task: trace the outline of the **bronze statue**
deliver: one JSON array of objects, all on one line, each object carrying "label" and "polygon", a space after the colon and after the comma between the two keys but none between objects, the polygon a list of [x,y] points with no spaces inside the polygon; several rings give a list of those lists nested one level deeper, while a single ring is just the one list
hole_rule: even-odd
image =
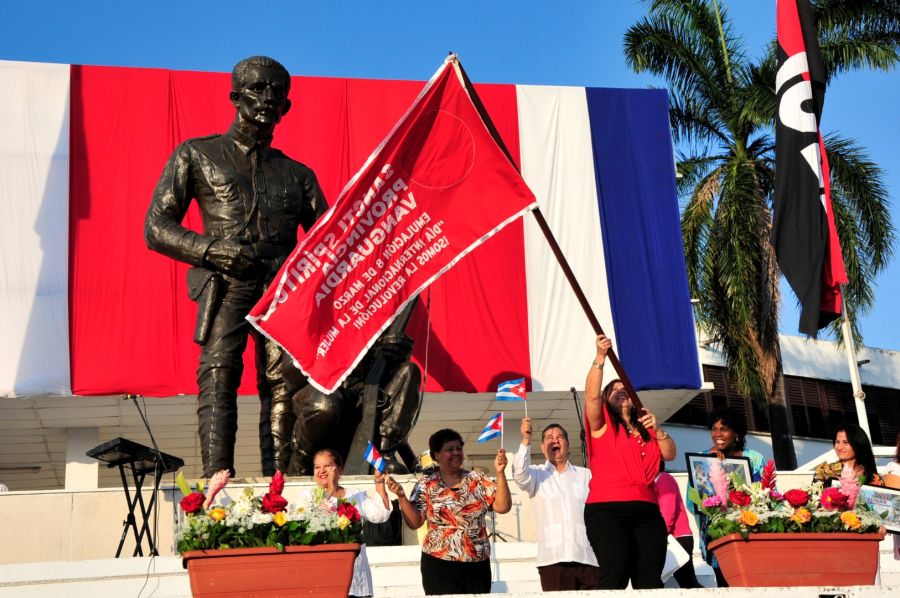
[{"label": "bronze statue", "polygon": [[413,470],[417,457],[407,443],[408,436],[415,424],[420,410],[422,397],[419,392],[421,376],[418,366],[410,361],[413,345],[412,339],[403,333],[415,304],[413,300],[399,314],[340,387],[334,393],[326,394],[314,388],[290,362],[289,356],[285,356],[284,372],[295,416],[292,440],[293,452],[288,469],[289,475],[312,475],[312,456],[321,448],[332,448],[343,455],[345,464],[344,471],[349,474],[368,474],[370,469],[363,456],[369,441],[373,441],[388,464],[388,472],[403,473]]},{"label": "bronze statue", "polygon": [[[415,303],[408,305],[336,393],[326,395],[315,390],[277,346],[254,330],[245,319],[295,246],[297,226],[308,230],[328,207],[312,170],[271,147],[273,129],[290,108],[290,76],[284,67],[269,57],[251,57],[241,61],[233,70],[230,98],[237,111],[234,122],[225,134],[187,140],[175,149],[159,180],[144,225],[148,248],[193,266],[188,272],[188,292],[199,305],[194,339],[202,346],[198,371],[198,416],[204,477],[226,468],[234,472],[234,447],[237,424],[236,396],[243,369],[242,357],[249,333],[255,335],[257,382],[261,405],[259,431],[262,471],[267,477],[276,471],[309,474],[311,456],[320,448],[337,449],[345,458],[347,473],[367,473],[368,466],[361,456],[370,438],[375,441],[395,472],[414,467],[415,455],[406,442],[421,406],[419,368],[409,360],[413,341],[402,333]],[[192,199],[196,201],[204,219],[203,235],[181,225]],[[405,466],[395,460],[398,453]]]},{"label": "bronze statue", "polygon": [[[276,345],[255,332],[245,318],[296,244],[298,224],[307,231],[328,207],[312,170],[270,146],[274,129],[292,105],[288,97],[291,80],[286,68],[271,58],[256,56],[240,61],[233,70],[230,98],[236,110],[235,121],[226,133],[188,140],[179,145],[169,159],[157,185],[145,222],[145,238],[149,248],[192,266],[188,274],[189,293],[199,306],[195,341],[202,345],[198,373],[198,416],[204,477],[224,468],[234,472],[234,446],[237,427],[236,395],[243,369],[242,357],[249,334],[255,334],[257,382],[261,404],[259,431],[263,475],[273,475],[276,467],[285,471],[290,460],[293,413],[282,372],[282,353]],[[203,235],[185,228],[181,223],[193,198],[199,206],[205,226]]]}]

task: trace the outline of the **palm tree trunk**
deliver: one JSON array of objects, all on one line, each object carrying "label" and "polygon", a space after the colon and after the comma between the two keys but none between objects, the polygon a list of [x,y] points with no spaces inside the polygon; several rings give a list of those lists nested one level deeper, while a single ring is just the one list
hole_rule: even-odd
[{"label": "palm tree trunk", "polygon": [[783,471],[796,469],[797,465],[796,455],[792,437],[792,423],[787,404],[784,386],[784,377],[781,357],[779,351],[776,374],[771,394],[768,398],[768,407],[773,454],[774,459],[777,469]]}]

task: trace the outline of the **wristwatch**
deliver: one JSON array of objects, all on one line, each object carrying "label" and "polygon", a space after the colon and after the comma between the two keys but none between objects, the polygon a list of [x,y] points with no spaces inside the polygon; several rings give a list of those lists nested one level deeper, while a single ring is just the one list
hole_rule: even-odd
[{"label": "wristwatch", "polygon": [[659,429],[658,432],[662,432],[662,436],[661,436],[657,433],[656,437],[658,441],[662,441],[668,438],[669,438],[669,434],[664,430]]}]

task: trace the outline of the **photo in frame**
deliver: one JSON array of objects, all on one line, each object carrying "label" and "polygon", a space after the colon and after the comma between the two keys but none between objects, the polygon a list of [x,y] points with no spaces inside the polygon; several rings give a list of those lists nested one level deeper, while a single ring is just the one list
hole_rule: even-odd
[{"label": "photo in frame", "polygon": [[870,485],[862,485],[857,500],[865,502],[874,512],[880,515],[886,512],[887,515],[883,523],[884,527],[890,532],[896,534],[900,534],[900,489],[895,489]]},{"label": "photo in frame", "polygon": [[710,472],[713,463],[718,462],[723,468],[726,474],[735,472],[739,475],[749,484],[752,480],[750,459],[746,457],[740,457],[730,458],[720,461],[716,455],[705,453],[685,453],[688,477],[690,485],[695,488],[701,497],[713,496],[715,491],[710,480]]}]

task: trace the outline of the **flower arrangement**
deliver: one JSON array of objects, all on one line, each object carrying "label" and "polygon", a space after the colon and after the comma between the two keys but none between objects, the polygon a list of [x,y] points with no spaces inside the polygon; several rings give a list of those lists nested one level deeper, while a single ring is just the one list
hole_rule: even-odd
[{"label": "flower arrangement", "polygon": [[819,481],[804,489],[792,489],[782,495],[775,488],[776,475],[774,463],[770,460],[765,467],[760,481],[748,485],[738,473],[726,474],[718,463],[712,464],[709,477],[715,493],[711,496],[702,496],[692,487],[689,492],[689,498],[709,519],[707,532],[712,541],[735,532],[746,538],[750,533],[833,532],[853,532],[864,533],[877,532],[883,525],[883,516],[873,512],[866,503],[856,501],[860,488],[860,481],[851,468],[844,468],[839,487],[826,487]]},{"label": "flower arrangement", "polygon": [[234,500],[224,499],[220,505],[213,505],[213,499],[229,482],[229,471],[223,470],[212,476],[205,494],[202,481],[193,492],[181,473],[175,481],[185,496],[179,504],[186,515],[178,533],[178,553],[196,550],[269,546],[283,550],[285,546],[348,543],[359,543],[362,529],[360,514],[352,502],[341,499],[325,499],[324,490],[318,487],[309,500],[291,506],[283,496],[284,478],[282,472],[276,472],[265,495],[257,497],[249,487]]}]

